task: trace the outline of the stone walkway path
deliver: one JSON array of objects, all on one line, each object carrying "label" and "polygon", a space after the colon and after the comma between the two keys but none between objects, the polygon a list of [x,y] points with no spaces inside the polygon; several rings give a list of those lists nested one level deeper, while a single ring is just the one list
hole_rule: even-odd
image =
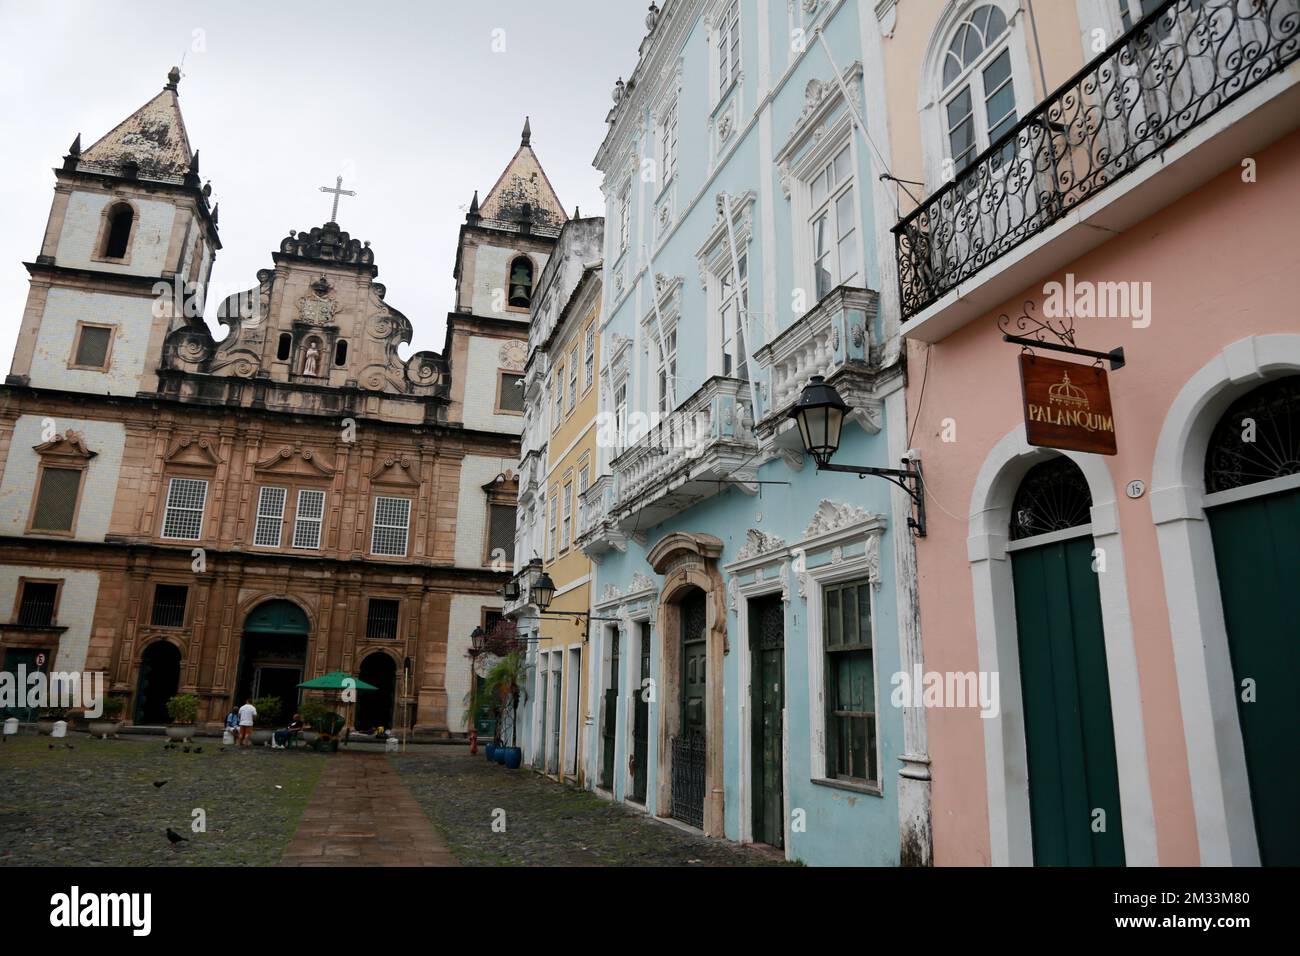
[{"label": "stone walkway path", "polygon": [[455,866],[456,861],[389,761],[381,754],[340,753],[332,756],[302,816],[296,834],[283,853],[281,866]]}]

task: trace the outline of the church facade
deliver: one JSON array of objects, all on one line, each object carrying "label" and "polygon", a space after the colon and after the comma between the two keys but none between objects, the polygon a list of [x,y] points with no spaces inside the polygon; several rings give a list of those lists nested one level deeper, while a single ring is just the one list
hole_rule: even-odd
[{"label": "church facade", "polygon": [[332,222],[284,237],[249,291],[225,300],[216,313],[225,337],[214,337],[202,319],[204,292],[220,245],[218,219],[181,117],[174,69],[164,90],[86,150],[78,138],[56,174],[53,205],[38,257],[27,264],[31,285],[12,368],[0,391],[0,651],[4,670],[102,671],[110,693],[127,698],[126,717],[138,724],[165,723],[167,699],[179,692],[200,697],[199,721],[219,722],[237,698],[279,696],[287,713],[299,699],[298,682],[342,669],[380,688],[359,696],[356,726],[407,726],[433,735],[464,731],[470,632],[500,611],[500,587],[512,565],[523,371],[531,290],[549,251],[564,215],[557,202],[536,200],[539,168],[527,139],[480,207],[476,197],[458,240],[455,299],[442,351],[398,355],[413,336],[412,321],[386,300],[373,249]]}]

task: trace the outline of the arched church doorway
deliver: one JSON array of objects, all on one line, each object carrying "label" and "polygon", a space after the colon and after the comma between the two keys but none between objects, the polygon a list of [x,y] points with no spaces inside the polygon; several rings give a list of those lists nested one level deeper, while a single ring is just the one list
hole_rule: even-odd
[{"label": "arched church doorway", "polygon": [[1013,500],[1008,548],[1012,567],[1027,760],[1033,859],[1036,865],[1121,865],[1125,862],[1118,774],[1103,624],[1091,526],[1092,497],[1083,472],[1069,459],[1058,455],[1036,465],[1024,475]]},{"label": "arched church doorway", "polygon": [[170,722],[166,707],[167,701],[178,693],[182,655],[177,647],[165,640],[159,640],[148,646],[142,653],[138,681],[134,721],[138,725],[164,725]]},{"label": "arched church doorway", "polygon": [[372,691],[357,691],[356,726],[358,730],[372,730],[378,727],[392,728],[393,724],[394,705],[396,693],[396,663],[390,655],[382,652],[375,652],[366,657],[361,663],[358,675],[361,681],[372,685],[377,689]]},{"label": "arched church doorway", "polygon": [[297,685],[303,681],[310,623],[304,611],[291,601],[280,599],[264,602],[252,610],[245,620],[235,700],[240,703],[249,698],[277,697],[280,701],[280,717],[285,721],[298,706],[301,693]]},{"label": "arched church doorway", "polygon": [[1205,463],[1206,513],[1211,529],[1260,859],[1264,865],[1300,865],[1300,825],[1295,812],[1300,803],[1300,768],[1295,759],[1295,734],[1300,725],[1300,700],[1295,693],[1300,680],[1300,640],[1297,635],[1300,605],[1297,571],[1300,566],[1300,448],[1300,375],[1290,375],[1261,385],[1235,401],[1221,417],[1210,438]]}]

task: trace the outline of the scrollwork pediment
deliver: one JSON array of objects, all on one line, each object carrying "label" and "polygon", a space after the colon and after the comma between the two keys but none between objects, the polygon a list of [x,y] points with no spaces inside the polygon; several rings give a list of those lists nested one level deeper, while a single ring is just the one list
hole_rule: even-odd
[{"label": "scrollwork pediment", "polygon": [[255,471],[291,477],[333,477],[335,469],[315,451],[299,447],[284,446],[273,454],[253,464]]}]

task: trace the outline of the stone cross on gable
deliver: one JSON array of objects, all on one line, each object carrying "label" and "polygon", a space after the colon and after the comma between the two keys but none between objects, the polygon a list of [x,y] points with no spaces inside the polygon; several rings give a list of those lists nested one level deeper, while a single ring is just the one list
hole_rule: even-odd
[{"label": "stone cross on gable", "polygon": [[339,197],[343,195],[350,196],[355,196],[356,192],[352,190],[345,190],[341,188],[342,180],[342,176],[337,176],[335,187],[319,187],[320,192],[333,193],[333,201],[330,222],[337,222],[337,213]]}]

